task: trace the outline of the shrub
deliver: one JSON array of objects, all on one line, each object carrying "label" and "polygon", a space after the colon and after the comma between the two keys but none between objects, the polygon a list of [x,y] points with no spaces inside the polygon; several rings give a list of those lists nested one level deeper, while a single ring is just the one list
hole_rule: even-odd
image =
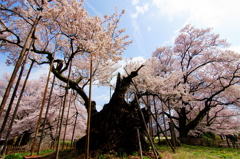
[{"label": "shrub", "polygon": [[19,153],[16,153],[11,155],[7,155],[6,154],[5,159],[23,159],[23,155]]},{"label": "shrub", "polygon": [[216,137],[214,133],[212,132],[204,132],[202,136],[203,141],[203,145],[206,146],[216,146],[215,141]]}]

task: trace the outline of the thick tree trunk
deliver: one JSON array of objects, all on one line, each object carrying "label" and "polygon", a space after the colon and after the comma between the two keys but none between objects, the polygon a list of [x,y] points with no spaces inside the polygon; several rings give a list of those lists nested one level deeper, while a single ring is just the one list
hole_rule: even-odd
[{"label": "thick tree trunk", "polygon": [[[147,144],[144,138],[144,134],[145,130],[141,120],[137,106],[139,106],[134,102],[130,103],[130,104],[125,101],[124,97],[126,92],[130,85],[131,81],[133,77],[137,76],[137,72],[140,68],[138,70],[133,72],[127,77],[121,78],[119,73],[118,75],[116,87],[113,95],[109,103],[104,106],[100,112],[92,112],[91,124],[90,143],[90,150],[96,150],[101,149],[104,153],[107,152],[114,151],[120,153],[124,151],[128,153],[134,152],[139,150],[138,142],[137,133],[136,127],[139,127],[141,139],[141,144],[142,142],[143,149],[147,150],[148,148]],[[85,136],[77,142],[77,149],[84,149],[85,145]]]},{"label": "thick tree trunk", "polygon": [[188,135],[189,131],[194,129],[203,119],[207,114],[207,113],[210,109],[210,107],[206,104],[205,108],[201,110],[198,114],[194,119],[187,123],[187,113],[185,107],[182,107],[179,113],[178,112],[179,116],[179,120],[178,118],[179,123],[179,127],[177,129],[179,132],[179,137],[182,138],[186,138]]},{"label": "thick tree trunk", "polygon": [[182,107],[179,114],[179,126],[178,130],[179,132],[179,136],[180,138],[184,138],[187,137],[189,130],[186,125],[187,119],[185,107]]},{"label": "thick tree trunk", "polygon": [[182,138],[186,138],[188,136],[189,130],[187,130],[183,127],[181,128],[180,126],[179,133],[179,137]]}]

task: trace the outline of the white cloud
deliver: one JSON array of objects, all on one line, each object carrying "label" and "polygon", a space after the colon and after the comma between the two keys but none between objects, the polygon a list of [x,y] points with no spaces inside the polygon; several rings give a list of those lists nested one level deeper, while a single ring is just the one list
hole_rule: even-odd
[{"label": "white cloud", "polygon": [[131,14],[131,18],[137,18],[138,14]]},{"label": "white cloud", "polygon": [[148,11],[149,9],[149,3],[145,4],[143,7],[144,11]]},{"label": "white cloud", "polygon": [[235,20],[240,18],[239,17],[240,12],[239,7],[240,1],[232,0],[203,0],[199,1],[187,0],[153,0],[152,4],[158,8],[160,8],[160,13],[162,16],[166,16],[170,20],[172,20],[177,17],[185,14],[189,14],[188,22],[202,23],[206,25],[207,26],[213,27],[217,26],[222,25],[222,23],[223,19],[229,21],[229,19]]},{"label": "white cloud", "polygon": [[233,46],[229,48],[229,49],[234,51],[240,54],[240,45],[238,46]]},{"label": "white cloud", "polygon": [[149,10],[149,3],[147,3],[143,6],[142,7],[137,5],[135,8],[136,12],[133,14],[131,14],[132,19],[133,18],[137,18],[139,14],[144,15],[145,12]]},{"label": "white cloud", "polygon": [[148,31],[151,31],[151,27],[148,27]]},{"label": "white cloud", "polygon": [[234,0],[203,0],[199,1],[187,0],[153,0],[151,4],[151,11],[154,10],[155,15],[159,15],[163,17],[168,19],[169,21],[173,21],[177,19],[186,20],[183,26],[187,24],[191,24],[198,28],[204,28],[211,27],[213,28],[212,32],[220,35],[220,37],[224,39],[227,38],[228,42],[231,44],[239,45],[240,25],[239,17],[240,13],[239,5],[240,7],[240,1]]},{"label": "white cloud", "polygon": [[139,0],[132,0],[132,5],[137,5],[139,2]]},{"label": "white cloud", "polygon": [[141,13],[139,14],[144,14],[144,12],[145,12],[143,7],[137,6],[135,7],[137,14]]}]

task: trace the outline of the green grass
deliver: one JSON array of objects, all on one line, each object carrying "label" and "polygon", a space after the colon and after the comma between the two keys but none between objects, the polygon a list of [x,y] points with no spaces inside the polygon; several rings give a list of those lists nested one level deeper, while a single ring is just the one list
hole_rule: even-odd
[{"label": "green grass", "polygon": [[[5,159],[23,159],[24,156],[31,155],[31,153],[27,153],[26,152],[22,153],[17,153],[9,155],[5,155]],[[55,151],[51,150],[44,150],[46,151],[42,151],[38,154],[40,155],[44,155]],[[36,153],[33,154],[36,155]]]},{"label": "green grass", "polygon": [[162,155],[163,155],[163,159],[166,158],[166,159],[171,157],[170,156],[174,159],[190,159],[188,158],[197,159],[222,159],[239,159],[240,157],[240,149],[226,148],[215,148],[211,147],[197,146],[184,145],[182,146],[177,148],[176,153],[173,153],[170,148],[171,147],[163,146],[157,146],[157,148]]},{"label": "green grass", "polygon": [[[211,147],[199,146],[181,145],[183,146],[177,148],[175,153],[173,153],[170,147],[165,145],[161,146],[156,145],[156,147],[162,158],[163,159],[240,159],[240,149],[228,148],[217,148]],[[59,159],[81,159],[81,155],[85,156],[83,155],[85,154],[80,154],[76,151],[73,149],[68,149],[64,150],[60,151]],[[121,155],[121,157],[118,156],[120,155],[114,154],[103,154],[99,153],[99,155],[97,155],[96,159],[105,159],[109,158],[122,159],[127,159],[131,157],[125,154],[126,155]],[[21,159],[21,157],[19,156],[29,155],[25,153],[23,154],[18,154],[20,153],[9,156],[11,155],[6,156],[6,159]],[[153,155],[144,155],[144,159],[151,159]],[[41,154],[46,154],[52,152],[52,150],[49,150],[41,152]],[[54,154],[52,154],[49,156],[44,157],[44,159],[49,159],[53,158]],[[134,152],[131,156],[132,157],[134,156],[138,156],[138,152]]]}]

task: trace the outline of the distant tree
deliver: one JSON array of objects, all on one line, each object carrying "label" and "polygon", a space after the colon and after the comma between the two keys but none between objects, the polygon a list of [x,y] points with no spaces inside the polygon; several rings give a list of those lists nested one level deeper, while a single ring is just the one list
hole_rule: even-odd
[{"label": "distant tree", "polygon": [[155,67],[155,72],[159,73],[155,77],[160,79],[164,85],[163,89],[154,87],[156,92],[158,92],[160,98],[172,112],[165,112],[165,115],[174,120],[175,126],[179,133],[180,137],[187,137],[189,131],[195,129],[205,117],[212,120],[207,121],[206,126],[215,120],[216,114],[225,114],[220,111],[230,112],[231,105],[238,106],[233,108],[237,109],[239,105],[239,91],[238,87],[240,74],[240,65],[239,54],[227,49],[226,49],[229,45],[226,40],[220,39],[218,34],[212,34],[210,28],[204,29],[198,29],[190,25],[186,25],[183,29],[180,30],[180,35],[177,36],[173,47],[161,47],[156,49],[153,53],[153,58],[157,60],[161,66],[166,65],[163,67]]},{"label": "distant tree", "polygon": [[[210,28],[204,29],[198,29],[190,25],[186,25],[180,32],[175,41],[174,46],[166,46],[158,48],[153,52],[152,58],[148,59],[144,63],[145,67],[140,70],[138,75],[134,80],[136,85],[146,100],[147,95],[155,96],[161,102],[157,102],[157,112],[159,115],[163,113],[168,119],[172,119],[178,132],[180,137],[185,137],[189,134],[193,135],[198,132],[203,131],[212,131],[217,133],[232,132],[239,130],[238,124],[239,106],[239,80],[240,70],[239,66],[240,62],[239,58],[239,54],[227,49],[229,45],[226,40],[220,39],[218,34],[212,34]],[[129,61],[126,68],[130,70],[139,66],[140,62]],[[155,113],[153,99],[152,97],[150,102],[152,113]],[[129,92],[135,91],[133,87]]]},{"label": "distant tree", "polygon": [[[32,137],[36,129],[36,125],[39,114],[43,94],[44,90],[43,90],[46,80],[42,77],[39,79],[29,80],[24,92],[17,115],[15,119],[13,127],[11,133],[11,138],[16,137],[22,138],[22,142],[19,144],[26,144]],[[73,129],[76,117],[76,112],[78,115],[77,119],[76,132],[74,138],[78,138],[84,136],[86,127],[86,110],[84,106],[77,100],[75,96],[73,96],[71,101],[67,100],[68,105],[70,101],[70,110],[68,124],[68,131],[66,139],[71,140],[73,132]],[[58,125],[59,115],[59,109],[61,109],[61,97],[63,96],[64,90],[60,91],[62,88],[56,85],[53,93],[49,112],[47,116],[47,125],[44,131],[46,136],[50,137],[53,141],[58,136],[55,134]],[[0,86],[4,89],[0,89],[1,93],[3,91],[7,84],[3,78],[0,80],[2,84]],[[64,121],[68,120],[67,119],[65,114]],[[17,94],[16,99],[17,101],[19,93]],[[42,131],[42,124],[39,130]],[[44,120],[44,114],[41,119]],[[47,97],[46,102],[47,104],[48,99]],[[11,115],[9,120],[11,120]],[[46,111],[44,108],[44,112]]]},{"label": "distant tree", "polygon": [[213,108],[212,108],[203,119],[196,127],[196,128],[190,131],[189,134],[193,136],[197,136],[202,134],[202,132],[212,132],[219,135],[222,134],[224,135],[238,133],[240,129],[239,124],[240,120],[239,115],[239,108],[238,108],[234,106],[218,106]]}]

